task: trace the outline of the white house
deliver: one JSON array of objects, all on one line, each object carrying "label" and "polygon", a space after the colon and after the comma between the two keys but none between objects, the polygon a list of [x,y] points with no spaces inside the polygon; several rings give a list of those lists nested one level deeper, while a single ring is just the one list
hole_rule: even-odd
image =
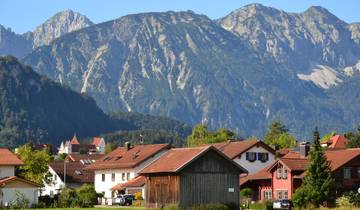
[{"label": "white house", "polygon": [[[94,183],[95,189],[99,193],[103,193],[105,200],[111,202],[111,198],[115,197],[117,193],[121,193],[122,190],[114,187],[132,180],[138,177],[138,172],[158,158],[168,150],[171,146],[168,144],[137,145],[131,146],[128,142],[124,147],[120,147],[106,155],[87,167],[85,168],[88,170],[94,171],[95,175]],[[143,197],[145,197],[144,187],[143,186],[137,189],[142,192]],[[124,188],[123,194],[126,190]]]},{"label": "white house", "polygon": [[89,144],[80,143],[77,138],[75,134],[72,139],[64,142],[61,142],[60,146],[58,149],[58,154],[79,154],[83,152],[87,154],[93,154],[95,153],[100,154],[104,154],[105,152],[105,147],[106,143],[104,138],[98,137],[94,137],[92,142],[93,143]]},{"label": "white house", "polygon": [[[41,195],[46,195],[53,196],[59,193],[65,186],[69,188],[76,188],[86,183],[94,183],[94,172],[92,171],[84,170],[85,167],[93,163],[104,155],[96,154],[91,155],[87,154],[71,154],[67,156],[66,161],[53,161],[49,163],[48,167],[48,172],[51,176],[49,182],[43,181],[43,187],[41,191]],[[64,178],[64,173],[66,174],[65,179]]]},{"label": "white house", "polygon": [[23,165],[23,162],[14,154],[5,148],[0,148],[0,186],[1,184],[0,193],[0,206],[3,207],[12,203],[16,198],[19,193],[25,196],[29,200],[30,204],[34,204],[38,203],[38,197],[40,185],[31,181],[15,176],[15,167]]},{"label": "white house", "polygon": [[226,155],[248,171],[248,174],[253,174],[270,165],[275,161],[275,151],[270,147],[266,144],[261,141],[257,140],[244,140],[240,141],[229,141],[222,143],[216,143],[212,145],[216,147]]}]

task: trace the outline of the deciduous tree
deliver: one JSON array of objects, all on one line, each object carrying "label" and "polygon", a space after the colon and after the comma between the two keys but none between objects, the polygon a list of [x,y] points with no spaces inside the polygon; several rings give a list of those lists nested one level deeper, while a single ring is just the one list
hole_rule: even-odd
[{"label": "deciduous tree", "polygon": [[269,129],[265,136],[264,141],[267,144],[273,147],[277,146],[280,148],[290,148],[295,147],[297,143],[295,137],[291,136],[293,135],[288,134],[288,130],[285,125],[278,121],[274,121],[276,122],[271,123],[269,127]]}]

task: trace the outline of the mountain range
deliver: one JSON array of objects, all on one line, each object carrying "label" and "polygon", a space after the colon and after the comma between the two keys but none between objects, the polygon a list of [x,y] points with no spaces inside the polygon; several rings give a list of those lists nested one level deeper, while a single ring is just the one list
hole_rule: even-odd
[{"label": "mountain range", "polygon": [[[234,11],[222,18],[212,20],[206,16],[189,11],[179,12],[158,12],[127,15],[111,21],[95,24],[80,14],[71,28],[69,18],[59,18],[55,21],[48,20],[43,26],[48,30],[40,30],[45,41],[34,45],[34,38],[29,51],[13,48],[8,53],[18,53],[23,62],[31,66],[38,72],[76,91],[93,97],[98,105],[106,112],[122,111],[146,113],[154,115],[171,117],[190,124],[203,123],[212,128],[225,127],[233,130],[241,136],[263,136],[269,124],[276,119],[282,121],[297,138],[309,138],[314,127],[318,126],[321,132],[337,131],[344,132],[358,126],[360,119],[358,103],[360,60],[360,23],[345,23],[323,7],[312,7],[301,13],[291,13],[257,4],[251,4]],[[24,37],[35,37],[34,32],[30,35],[17,35],[8,31],[12,36],[11,40],[19,45],[25,45]]]}]

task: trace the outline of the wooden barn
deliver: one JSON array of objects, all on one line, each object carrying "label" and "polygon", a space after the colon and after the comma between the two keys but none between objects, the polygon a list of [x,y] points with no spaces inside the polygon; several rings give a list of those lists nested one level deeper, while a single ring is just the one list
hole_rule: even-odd
[{"label": "wooden barn", "polygon": [[160,208],[169,205],[176,204],[185,209],[195,205],[216,203],[231,204],[235,209],[239,209],[239,203],[240,199],[239,190],[239,178],[241,173],[246,173],[248,172],[213,146],[204,146],[206,147],[182,148],[177,148],[169,150],[160,158],[139,172],[146,177],[145,186],[146,186],[147,202],[148,207],[153,207]]}]

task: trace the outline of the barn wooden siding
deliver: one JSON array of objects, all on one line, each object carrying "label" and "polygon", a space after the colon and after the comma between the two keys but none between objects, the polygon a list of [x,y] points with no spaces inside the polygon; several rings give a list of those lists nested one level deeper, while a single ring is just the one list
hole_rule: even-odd
[{"label": "barn wooden siding", "polygon": [[[214,151],[210,151],[192,163],[180,173],[180,206],[185,209],[190,206],[202,204],[218,203],[231,204],[235,209],[239,209],[239,202],[240,198],[239,187],[239,169],[232,164],[227,160]],[[235,192],[229,192],[229,189],[233,189]]]},{"label": "barn wooden siding", "polygon": [[168,173],[166,174],[157,174],[146,176],[147,206],[151,208],[161,208],[168,205],[174,204],[178,204],[179,200],[179,177],[178,175],[173,173],[173,174]]}]

